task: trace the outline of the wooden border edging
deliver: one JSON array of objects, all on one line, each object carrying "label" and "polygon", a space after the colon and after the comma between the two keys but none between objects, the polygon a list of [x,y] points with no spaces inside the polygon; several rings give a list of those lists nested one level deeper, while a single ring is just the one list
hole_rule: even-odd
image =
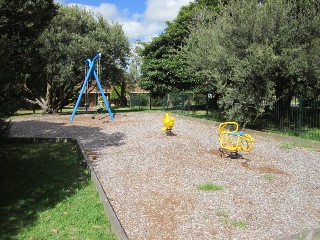
[{"label": "wooden border edging", "polygon": [[84,158],[84,160],[91,174],[91,178],[95,185],[100,197],[101,202],[102,201],[106,215],[108,216],[111,223],[111,227],[113,231],[119,240],[129,240],[129,239],[120,222],[108,198],[106,193],[102,187],[101,183],[98,178],[95,171],[94,170],[87,157],[81,145],[77,139],[77,144]]},{"label": "wooden border edging", "polygon": [[10,143],[10,140],[24,143],[33,142],[37,143],[46,142],[66,142],[64,143],[70,142],[75,143],[81,152],[83,158],[83,162],[87,167],[90,171],[91,178],[99,194],[100,199],[103,205],[105,213],[108,217],[110,221],[112,230],[116,236],[120,240],[129,240],[129,239],[120,222],[108,198],[106,193],[102,187],[100,182],[97,176],[95,171],[89,161],[81,145],[77,139],[73,138],[47,138],[43,137],[35,138],[37,137],[32,138],[16,137],[11,137],[7,139]]}]

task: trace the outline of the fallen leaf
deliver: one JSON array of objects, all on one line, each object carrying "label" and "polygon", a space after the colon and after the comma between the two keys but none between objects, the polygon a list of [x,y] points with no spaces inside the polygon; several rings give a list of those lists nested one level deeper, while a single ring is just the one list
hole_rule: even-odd
[{"label": "fallen leaf", "polygon": [[101,226],[95,225],[91,227],[98,229],[102,229],[104,227]]}]

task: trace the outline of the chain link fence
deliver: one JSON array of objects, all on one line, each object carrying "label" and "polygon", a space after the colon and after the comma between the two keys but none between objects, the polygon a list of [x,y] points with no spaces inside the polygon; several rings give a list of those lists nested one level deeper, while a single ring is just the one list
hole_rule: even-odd
[{"label": "chain link fence", "polygon": [[320,97],[311,99],[307,99],[302,97],[294,97],[291,101],[279,100],[274,104],[272,109],[266,112],[252,124],[252,123],[247,126],[263,130],[280,131],[288,134],[298,136],[309,139],[320,140]]},{"label": "chain link fence", "polygon": [[[309,99],[301,97],[294,97],[290,102],[283,100],[277,101],[273,106],[272,110],[266,112],[253,123],[249,123],[246,127],[261,130],[265,130],[274,131],[316,140],[320,140],[320,97]],[[151,98],[149,94],[130,94],[130,109],[143,109],[158,110],[174,112],[185,115],[190,115],[194,117],[214,120],[220,122],[228,120],[224,117],[222,109],[220,109],[217,103],[217,97],[214,93],[204,94],[200,94],[181,92],[169,93],[163,97]]]}]

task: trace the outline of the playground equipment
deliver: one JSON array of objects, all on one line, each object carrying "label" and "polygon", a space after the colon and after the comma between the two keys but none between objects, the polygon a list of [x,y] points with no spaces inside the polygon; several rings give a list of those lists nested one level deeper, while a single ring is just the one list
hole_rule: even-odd
[{"label": "playground equipment", "polygon": [[218,130],[218,138],[220,145],[219,151],[221,152],[221,156],[227,154],[231,157],[237,157],[238,155],[238,151],[244,150],[243,151],[249,152],[253,149],[254,145],[255,139],[253,138],[248,134],[242,131],[238,131],[239,125],[238,127],[238,123],[234,122],[224,122],[219,125]]},{"label": "playground equipment", "polygon": [[172,129],[174,125],[174,117],[172,117],[169,113],[165,113],[163,117],[162,121],[164,125],[164,128],[163,126],[162,131],[165,131],[167,135],[172,135]]},{"label": "playground equipment", "polygon": [[94,67],[97,59],[101,58],[101,53],[98,53],[92,60],[88,59],[86,60],[86,64],[88,64],[89,69],[86,73],[86,76],[79,95],[75,106],[73,110],[72,114],[70,118],[70,122],[72,122],[74,118],[75,114],[81,99],[83,93],[86,87],[91,73],[92,73],[95,79],[101,95],[105,104],[106,107],[109,113],[111,120],[114,120],[114,116],[112,112],[106,97],[100,83],[99,78],[96,71]]}]

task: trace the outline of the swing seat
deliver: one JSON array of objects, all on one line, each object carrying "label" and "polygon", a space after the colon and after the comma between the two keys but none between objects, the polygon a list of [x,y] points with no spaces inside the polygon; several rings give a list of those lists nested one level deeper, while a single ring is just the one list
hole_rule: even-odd
[{"label": "swing seat", "polygon": [[97,107],[96,111],[98,112],[96,113],[102,113],[103,111],[103,107]]},{"label": "swing seat", "polygon": [[228,132],[227,134],[230,136],[241,136],[247,133],[244,133],[246,132],[240,131],[238,132]]}]

